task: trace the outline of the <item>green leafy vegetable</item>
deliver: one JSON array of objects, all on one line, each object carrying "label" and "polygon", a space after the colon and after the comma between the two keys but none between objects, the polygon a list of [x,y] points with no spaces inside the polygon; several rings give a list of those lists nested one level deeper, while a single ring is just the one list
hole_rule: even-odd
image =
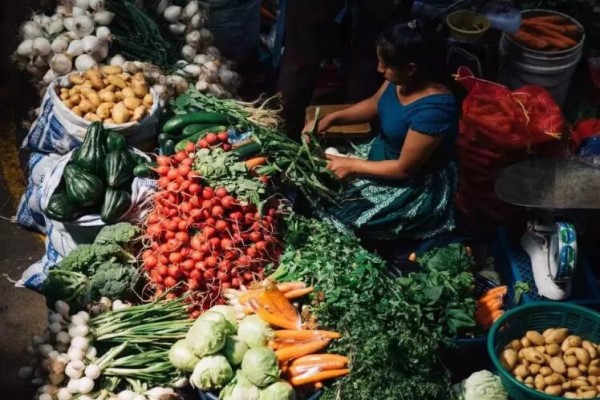
[{"label": "green leafy vegetable", "polygon": [[291,400],[295,399],[295,393],[293,388],[290,384],[285,381],[278,381],[264,389],[260,393],[260,400]]},{"label": "green leafy vegetable", "polygon": [[105,245],[110,244],[116,244],[123,247],[126,247],[141,235],[141,231],[139,227],[133,225],[127,222],[121,222],[116,224],[107,226],[101,229],[94,241],[95,244]]},{"label": "green leafy vegetable", "polygon": [[508,400],[508,395],[503,386],[499,377],[486,370],[476,372],[460,383],[454,386],[453,390],[457,400]]},{"label": "green leafy vegetable", "polygon": [[203,390],[211,390],[224,387],[233,377],[233,371],[231,367],[224,356],[217,354],[203,357],[195,367],[190,379],[190,381],[194,387]]},{"label": "green leafy vegetable", "polygon": [[241,369],[244,375],[250,382],[259,387],[263,388],[277,381],[280,373],[278,365],[278,360],[274,351],[265,347],[259,347],[247,351],[242,362],[242,366]]},{"label": "green leafy vegetable", "polygon": [[266,346],[268,341],[273,336],[273,332],[269,325],[265,322],[257,315],[251,315],[246,317],[239,323],[238,330],[238,337],[250,348],[254,348]]},{"label": "green leafy vegetable", "polygon": [[92,290],[92,298],[97,299],[101,297],[107,297],[110,299],[123,299],[129,297],[128,294],[131,293],[139,278],[139,274],[136,268],[130,264],[122,264],[110,261],[100,265],[96,270],[94,274],[91,278]]},{"label": "green leafy vegetable", "polygon": [[240,370],[238,370],[235,377],[220,393],[219,399],[224,400],[259,400],[260,393],[258,388],[247,379]]},{"label": "green leafy vegetable", "polygon": [[528,294],[531,290],[530,286],[528,283],[521,281],[517,281],[514,286],[514,304],[515,306],[520,304],[523,294]]},{"label": "green leafy vegetable", "polygon": [[248,350],[248,346],[237,336],[229,336],[226,340],[225,345],[221,352],[226,357],[228,361],[232,366],[236,366],[241,364],[243,360],[244,356]]},{"label": "green leafy vegetable", "polygon": [[186,336],[187,344],[198,357],[202,357],[208,355],[213,354],[221,350],[225,344],[225,342],[227,335],[227,325],[223,322],[218,322],[207,320],[198,319],[194,323]]},{"label": "green leafy vegetable", "polygon": [[187,344],[186,340],[182,339],[173,344],[173,345],[169,351],[169,360],[173,366],[183,371],[188,372],[192,372],[197,364],[200,360],[197,356],[194,355],[192,351]]}]

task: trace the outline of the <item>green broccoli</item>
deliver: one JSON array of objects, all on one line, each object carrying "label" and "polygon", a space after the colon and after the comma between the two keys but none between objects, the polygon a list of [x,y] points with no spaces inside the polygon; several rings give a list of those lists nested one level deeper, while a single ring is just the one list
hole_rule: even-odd
[{"label": "green broccoli", "polygon": [[54,268],[49,271],[46,279],[43,283],[41,289],[42,294],[46,297],[48,307],[52,309],[56,300],[62,300],[68,303],[72,310],[75,311],[83,309],[91,300],[90,292],[91,288],[90,281],[85,275],[79,272],[69,271]]},{"label": "green broccoli", "polygon": [[123,222],[112,225],[106,226],[100,230],[94,242],[94,243],[103,245],[108,244],[117,244],[126,248],[135,239],[141,235],[141,231],[138,227],[126,222]]},{"label": "green broccoli", "polygon": [[112,260],[130,264],[133,260],[133,256],[125,251],[122,247],[116,244],[106,244],[102,245],[96,244],[82,244],[77,247],[62,260],[58,263],[57,268],[64,270],[79,272],[83,273],[88,276],[93,275],[100,264]]},{"label": "green broccoli", "polygon": [[133,291],[134,287],[138,280],[139,276],[137,269],[134,266],[121,264],[113,261],[109,261],[100,265],[96,270],[95,274],[91,277],[91,281],[93,298],[97,299],[104,296],[112,300],[127,298]]}]

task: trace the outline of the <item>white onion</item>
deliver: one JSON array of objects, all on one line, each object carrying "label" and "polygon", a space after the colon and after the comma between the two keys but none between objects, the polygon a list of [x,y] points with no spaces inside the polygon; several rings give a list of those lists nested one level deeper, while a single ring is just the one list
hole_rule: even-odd
[{"label": "white onion", "polygon": [[23,36],[24,39],[32,39],[32,40],[37,38],[43,36],[43,32],[41,27],[40,26],[40,25],[33,21],[29,21],[24,24],[23,25],[21,29]]},{"label": "white onion", "polygon": [[76,379],[80,378],[83,374],[82,370],[75,369],[72,364],[73,363],[69,363],[65,368],[65,374],[71,379]]},{"label": "white onion", "polygon": [[74,5],[80,8],[85,10],[89,9],[89,0],[75,0],[74,3]]},{"label": "white onion", "polygon": [[70,31],[73,31],[74,25],[74,18],[72,17],[67,17],[63,19],[63,24],[66,29]]},{"label": "white onion", "polygon": [[198,65],[202,65],[210,60],[208,58],[205,54],[199,54],[195,56],[193,62]]},{"label": "white onion", "polygon": [[202,18],[200,14],[198,13],[194,15],[193,15],[191,19],[189,24],[192,29],[197,29],[201,27],[202,25]]},{"label": "white onion", "polygon": [[72,395],[68,390],[67,388],[60,388],[56,394],[57,400],[71,400],[73,396]]},{"label": "white onion", "polygon": [[201,40],[201,35],[200,31],[196,30],[195,30],[188,32],[185,37],[186,44],[194,48],[194,49],[198,48],[199,45]]},{"label": "white onion", "polygon": [[147,399],[144,395],[138,394],[136,394],[133,398],[132,400],[147,400]]},{"label": "white onion", "polygon": [[40,393],[41,392],[44,393],[55,394],[58,390],[58,388],[56,386],[52,385],[45,385],[39,388]]},{"label": "white onion", "polygon": [[[97,51],[100,45],[100,41],[97,36],[89,35],[81,39],[82,45],[85,53],[91,54]],[[75,315],[73,318],[74,319]]]},{"label": "white onion", "polygon": [[171,0],[160,0],[156,8],[156,10],[157,14],[162,15],[166,9],[167,7],[171,5]]},{"label": "white onion", "polygon": [[125,390],[118,393],[117,398],[118,396],[119,400],[132,400],[136,394],[136,393],[130,390]]},{"label": "white onion", "polygon": [[57,15],[59,15],[62,17],[66,17],[70,12],[69,13],[69,8],[63,5],[59,5],[58,7],[57,5],[55,12],[56,10]]},{"label": "white onion", "polygon": [[97,64],[95,60],[90,56],[87,54],[82,54],[77,57],[75,61],[75,66],[78,71],[83,72],[88,70],[96,66]]},{"label": "white onion", "polygon": [[104,10],[105,5],[105,1],[103,0],[89,0],[89,7],[93,9],[95,11]]},{"label": "white onion", "polygon": [[[62,53],[66,51],[68,47],[68,42],[59,36],[58,38],[54,39],[51,45],[51,51],[57,54]],[[54,315],[58,315],[60,314],[56,314]]]},{"label": "white onion", "polygon": [[38,400],[53,400],[53,396],[51,394],[47,393],[43,393],[38,396]]},{"label": "white onion", "polygon": [[197,90],[203,92],[207,90],[208,88],[208,83],[204,80],[199,80],[196,84],[195,86]]},{"label": "white onion", "polygon": [[[67,55],[63,54],[55,54],[50,61],[50,65],[53,71],[58,75],[64,75],[68,73],[72,70],[72,61]],[[57,338],[58,341],[58,335]],[[64,342],[67,343],[69,342]]]},{"label": "white onion", "polygon": [[109,25],[112,21],[114,19],[115,15],[114,13],[106,10],[101,10],[103,11],[97,11],[94,15],[94,21],[100,25],[104,25],[105,26]]},{"label": "white onion", "polygon": [[72,13],[73,17],[86,16],[86,10],[76,6],[75,5],[72,9]]},{"label": "white onion", "polygon": [[89,331],[89,327],[86,325],[74,325],[69,328],[68,334],[73,338],[78,337],[84,337],[88,335]]},{"label": "white onion", "polygon": [[111,32],[109,28],[105,26],[101,26],[97,28],[96,29],[96,35],[100,40],[105,41],[106,41],[110,40],[111,36]]},{"label": "white onion", "polygon": [[92,379],[96,379],[101,375],[101,371],[99,367],[98,366],[94,364],[89,364],[85,369],[85,376]]},{"label": "white onion", "polygon": [[[118,54],[117,54],[110,59],[109,63],[110,65],[121,66],[126,62],[125,58],[122,55]],[[110,307],[110,306],[111,305],[107,306]]]},{"label": "white onion", "polygon": [[71,348],[80,349],[78,350],[86,351],[89,347],[90,342],[88,338],[86,337],[72,337],[71,344]]},{"label": "white onion", "polygon": [[94,386],[94,381],[90,378],[86,376],[79,379],[79,389],[80,393],[85,393],[83,394],[89,393],[93,390]]},{"label": "white onion", "polygon": [[183,18],[186,20],[190,20],[194,15],[198,13],[199,9],[199,4],[197,0],[191,0],[186,6],[183,12]]},{"label": "white onion", "polygon": [[172,23],[174,24],[170,24],[169,27],[170,32],[174,34],[175,35],[181,35],[185,32],[186,28],[186,26],[182,23]]},{"label": "white onion", "polygon": [[219,98],[221,98],[224,94],[224,90],[221,85],[217,84],[209,84],[209,91],[215,96]]},{"label": "white onion", "polygon": [[33,40],[29,39],[26,39],[19,45],[16,51],[18,55],[25,57],[31,57],[33,54]]},{"label": "white onion", "polygon": [[59,17],[59,19],[52,20],[45,28],[45,30],[49,33],[47,34],[53,35],[58,34],[63,31],[64,27],[62,18]]},{"label": "white onion", "polygon": [[84,352],[80,349],[74,348],[70,348],[67,354],[70,360],[83,360],[84,358]]},{"label": "white onion", "polygon": [[78,56],[84,53],[83,43],[79,40],[74,40],[70,42],[66,52],[67,55],[72,56]]},{"label": "white onion", "polygon": [[92,360],[96,358],[97,354],[97,350],[95,347],[91,346],[90,346],[86,352],[85,357],[86,358]]},{"label": "white onion", "polygon": [[[52,333],[57,334],[61,332],[62,330],[62,326],[60,322],[54,322],[49,325],[49,329]],[[53,72],[51,68],[49,71],[51,71]]]},{"label": "white onion", "polygon": [[170,6],[165,9],[163,15],[165,19],[165,20],[171,23],[174,23],[179,20],[182,14],[182,7],[178,6]]},{"label": "white onion", "polygon": [[70,394],[75,394],[79,393],[79,380],[77,379],[70,379],[66,387]]},{"label": "white onion", "polygon": [[38,351],[39,350],[41,356],[44,357],[48,357],[48,356],[54,349],[52,345],[48,344],[43,344],[38,347]]},{"label": "white onion", "polygon": [[199,66],[194,64],[188,64],[190,65],[186,65],[183,69],[184,72],[190,75],[195,77],[199,76],[202,70],[203,69]]},{"label": "white onion", "polygon": [[196,50],[190,46],[188,45],[184,45],[181,50],[181,54],[185,60],[189,62],[193,61],[193,60],[196,55]]},{"label": "white onion", "polygon": [[73,31],[80,37],[84,37],[91,34],[94,30],[94,22],[91,18],[86,15],[82,15],[80,16],[74,17],[73,22],[73,27],[72,31]]}]

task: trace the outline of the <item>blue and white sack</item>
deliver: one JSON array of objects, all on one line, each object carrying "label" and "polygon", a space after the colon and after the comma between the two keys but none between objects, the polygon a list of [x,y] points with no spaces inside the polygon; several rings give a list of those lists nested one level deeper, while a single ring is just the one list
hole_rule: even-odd
[{"label": "blue and white sack", "polygon": [[[73,155],[72,151],[62,156],[52,154],[32,153],[28,162],[29,172],[28,185],[26,191],[22,197],[17,212],[16,220],[23,227],[34,230],[46,235],[45,243],[46,251],[43,258],[29,267],[23,274],[20,280],[15,283],[16,287],[27,287],[38,291],[47,275],[49,269],[57,263],[80,244],[93,242],[99,230],[105,225],[98,214],[85,215],[71,222],[62,222],[53,220],[47,217],[44,212],[51,196],[62,180],[64,170]],[[119,220],[124,221],[132,221],[141,220],[147,211],[146,204],[156,187],[156,180],[141,178],[135,178],[132,183],[132,189],[131,193],[132,203],[129,209]],[[145,154],[130,147],[130,151],[149,159]]]},{"label": "blue and white sack", "polygon": [[[64,77],[58,79],[51,83],[43,97],[40,114],[33,124],[22,144],[22,148],[26,148],[41,152],[50,153],[65,154],[81,145],[91,122],[73,113],[61,100],[57,91],[59,87],[69,87],[68,78]],[[139,147],[146,142],[156,137],[158,129],[158,121],[160,110],[160,98],[152,88],[151,93],[153,97],[153,105],[148,114],[139,121],[116,125],[104,125],[105,128],[117,131],[123,135],[130,146]]]}]

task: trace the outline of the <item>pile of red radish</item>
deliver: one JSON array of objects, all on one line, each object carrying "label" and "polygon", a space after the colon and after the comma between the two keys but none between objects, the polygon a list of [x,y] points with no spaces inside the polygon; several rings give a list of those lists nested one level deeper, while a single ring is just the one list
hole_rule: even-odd
[{"label": "pile of red radish", "polygon": [[210,148],[218,146],[222,148],[225,151],[229,151],[232,147],[228,140],[228,132],[220,132],[218,133],[209,133],[202,138],[198,140],[197,145],[200,148]]},{"label": "pile of red radish", "polygon": [[276,233],[277,225],[275,208],[268,208],[265,215],[261,215],[254,204],[242,204],[224,189],[204,186],[198,173],[192,170],[194,156],[191,142],[185,151],[180,151],[170,157],[162,156],[157,157],[158,190],[153,199],[153,208],[145,220],[145,239],[146,248],[142,256],[143,265],[155,293],[159,295],[166,289],[175,287],[169,294],[174,296],[191,291],[193,303],[189,310],[194,317],[212,305],[225,303],[221,294],[223,289],[250,286],[253,282],[264,278],[264,266],[276,260],[280,254]]}]

